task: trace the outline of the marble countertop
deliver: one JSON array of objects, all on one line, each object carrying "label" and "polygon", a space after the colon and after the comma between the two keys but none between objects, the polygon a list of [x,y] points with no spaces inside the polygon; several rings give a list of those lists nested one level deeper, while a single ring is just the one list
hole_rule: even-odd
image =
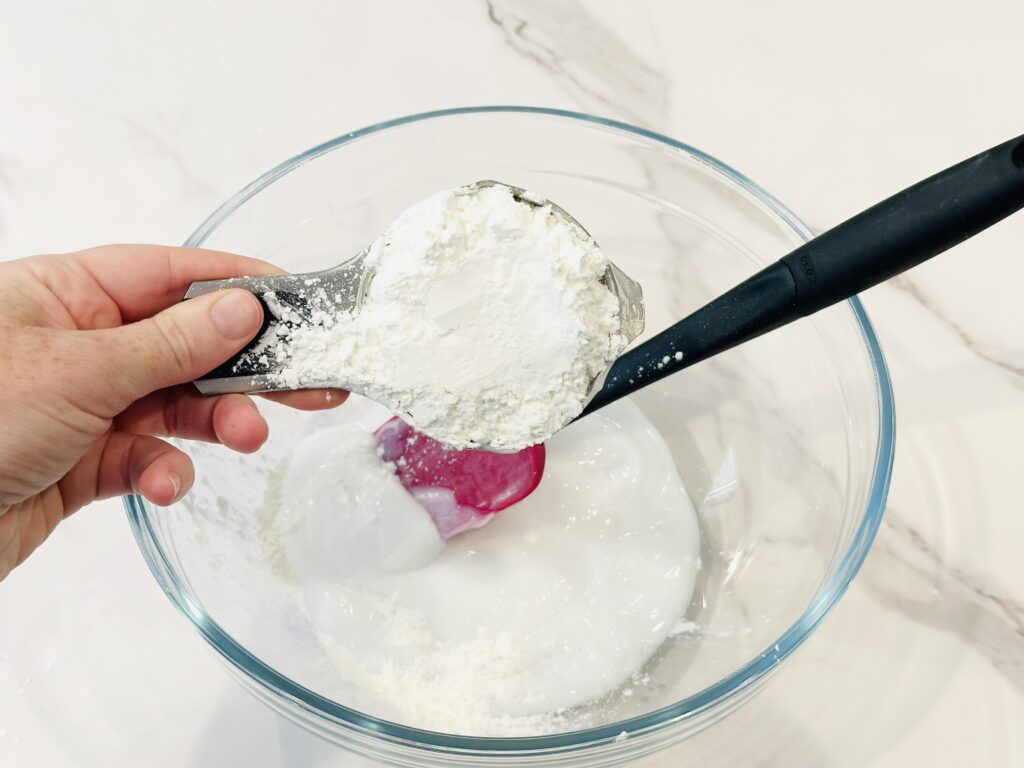
[{"label": "marble countertop", "polygon": [[[730,1],[715,3],[507,0],[351,3],[221,2],[132,3],[113,0],[18,3],[0,0],[0,259],[114,241],[180,242],[219,201],[278,161],[335,135],[401,114],[472,104],[513,103],[570,108],[631,122],[674,136],[721,158],[759,182],[819,231],[927,174],[1024,131],[1020,78],[1024,5],[1017,0],[831,3]],[[894,481],[885,522],[867,564],[838,608],[765,692],[729,720],[644,766],[902,767],[920,765],[1024,766],[1024,504],[1015,485],[1024,451],[1024,215],[1020,215],[863,298],[892,368],[899,427]],[[50,543],[0,586],[0,766],[350,766],[357,762],[279,718],[236,686],[156,587],[135,545],[118,500],[93,505],[64,524]]]}]

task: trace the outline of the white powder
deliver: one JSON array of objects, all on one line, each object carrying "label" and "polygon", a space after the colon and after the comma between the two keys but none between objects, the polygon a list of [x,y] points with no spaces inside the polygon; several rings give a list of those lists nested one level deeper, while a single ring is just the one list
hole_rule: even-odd
[{"label": "white powder", "polygon": [[[316,315],[312,322],[281,330],[275,354],[286,362],[278,380],[291,388],[336,384],[380,402],[425,433],[452,446],[515,449],[542,442],[581,412],[593,381],[628,343],[620,332],[619,299],[603,281],[610,262],[584,231],[547,205],[539,207],[515,200],[508,188],[500,185],[478,189],[462,188],[441,192],[405,210],[370,247],[366,264],[373,272],[362,308],[354,314]],[[277,313],[272,294],[267,304]]]},{"label": "white powder", "polygon": [[[438,536],[417,521],[416,512],[430,525],[426,513],[390,495],[389,479],[362,469],[376,458],[364,437],[387,416],[383,408],[355,396],[342,413],[325,414],[292,453],[292,460],[282,479],[277,543],[302,593],[303,609],[325,654],[319,692],[367,714],[414,727],[475,736],[529,736],[588,727],[605,702],[639,699],[650,683],[651,663],[673,632],[689,633],[685,613],[695,590],[700,542],[696,513],[677,470],[670,448],[634,402],[620,400],[557,433],[548,444],[544,480],[530,496],[496,515],[488,525],[449,540],[436,552]],[[405,569],[396,568],[395,542],[402,542]]]},{"label": "white powder", "polygon": [[[545,693],[531,690],[522,671],[533,662],[519,641],[505,632],[496,635],[486,626],[478,627],[475,636],[453,641],[436,639],[424,613],[403,607],[393,597],[378,599],[373,614],[387,653],[355,655],[345,642],[321,631],[317,637],[338,669],[346,678],[379,701],[390,702],[394,708],[391,716],[425,729],[464,731],[475,734],[528,735],[556,731],[563,723],[562,712],[544,712]],[[541,710],[531,714],[501,712],[514,701],[521,707]],[[342,599],[349,597],[345,585],[335,588]],[[367,595],[358,595],[365,602]]]}]

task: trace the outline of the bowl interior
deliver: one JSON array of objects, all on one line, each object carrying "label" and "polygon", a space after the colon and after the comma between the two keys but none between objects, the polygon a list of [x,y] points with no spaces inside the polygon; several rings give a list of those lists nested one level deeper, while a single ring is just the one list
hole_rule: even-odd
[{"label": "bowl interior", "polygon": [[[669,638],[643,668],[649,683],[605,697],[563,724],[564,732],[591,727],[611,733],[631,718],[664,719],[687,713],[677,707],[715,686],[724,695],[762,673],[750,664],[766,657],[783,658],[839,596],[866,549],[887,480],[879,454],[888,450],[873,339],[855,305],[843,304],[662,381],[632,398],[663,435],[699,516],[702,564],[693,600],[684,616],[693,628]],[[206,223],[191,243],[256,256],[297,272],[331,267],[365,247],[402,209],[435,191],[481,179],[495,179],[538,192],[572,212],[623,271],[643,285],[648,320],[644,340],[802,242],[801,229],[741,180],[698,154],[641,134],[566,115],[484,111],[411,121],[314,152],[273,180],[252,188]],[[345,407],[329,414],[305,414],[266,404],[272,439],[260,454],[242,457],[212,446],[184,444],[198,466],[197,486],[185,502],[158,511],[135,499],[148,546],[173,576],[172,595],[198,623],[213,623],[262,664],[324,700],[373,716],[382,715],[340,676],[316,635],[331,608],[311,610],[279,544],[280,465],[305,435],[345,419]],[[363,720],[386,733],[393,725]],[[301,717],[317,717],[315,702]]]}]

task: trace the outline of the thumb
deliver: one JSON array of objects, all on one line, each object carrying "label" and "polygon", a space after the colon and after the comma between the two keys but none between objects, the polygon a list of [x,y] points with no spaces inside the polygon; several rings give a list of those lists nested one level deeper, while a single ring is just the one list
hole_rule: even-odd
[{"label": "thumb", "polygon": [[117,388],[118,412],[134,401],[156,390],[191,381],[214,369],[243,348],[261,328],[264,311],[255,296],[241,289],[232,289],[191,299],[175,305],[150,318],[104,332],[101,357],[109,367],[109,381],[119,382]]}]

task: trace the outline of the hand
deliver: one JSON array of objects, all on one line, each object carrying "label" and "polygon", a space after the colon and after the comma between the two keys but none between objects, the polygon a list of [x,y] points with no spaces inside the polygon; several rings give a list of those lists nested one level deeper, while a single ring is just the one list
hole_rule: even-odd
[{"label": "hand", "polygon": [[[188,382],[215,368],[250,342],[262,324],[261,304],[245,290],[225,291],[179,303],[191,281],[278,272],[263,262],[221,252],[152,246],[108,246],[71,254],[42,256],[0,264],[0,512],[0,580],[40,545],[62,519],[93,500],[135,492],[162,506],[179,500],[192,486],[195,471],[187,455],[155,435],[217,442],[240,452],[255,452],[267,438],[268,426],[249,397],[238,394],[204,398]],[[267,396],[298,408],[317,409],[341,404],[344,392],[305,391]]]}]

